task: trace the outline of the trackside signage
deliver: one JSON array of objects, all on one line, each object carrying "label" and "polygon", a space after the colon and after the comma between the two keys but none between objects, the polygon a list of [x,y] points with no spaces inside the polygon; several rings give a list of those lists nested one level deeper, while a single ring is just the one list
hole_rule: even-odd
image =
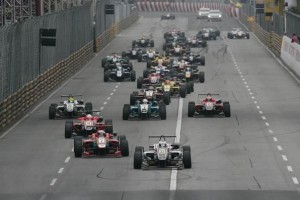
[{"label": "trackside signage", "polygon": [[291,38],[287,37],[288,36],[283,36],[283,38],[281,48],[281,57],[282,59],[290,68],[292,70],[300,77],[300,45],[296,43],[291,43]]}]

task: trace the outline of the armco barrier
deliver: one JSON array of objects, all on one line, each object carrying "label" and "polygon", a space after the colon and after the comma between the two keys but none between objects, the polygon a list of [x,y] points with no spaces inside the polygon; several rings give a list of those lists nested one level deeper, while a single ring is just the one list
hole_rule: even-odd
[{"label": "armco barrier", "polygon": [[[14,120],[22,116],[25,111],[42,97],[62,82],[79,69],[94,56],[93,47],[93,42],[91,41],[79,50],[63,60],[59,62],[52,67],[47,70],[42,74],[35,79],[25,85],[20,89],[5,99],[0,103],[0,130],[6,127],[10,123]],[[98,37],[97,40],[97,52],[99,51],[106,45],[115,38],[118,33],[136,21],[137,21],[138,17],[137,13],[133,13],[132,15],[117,23]]]}]

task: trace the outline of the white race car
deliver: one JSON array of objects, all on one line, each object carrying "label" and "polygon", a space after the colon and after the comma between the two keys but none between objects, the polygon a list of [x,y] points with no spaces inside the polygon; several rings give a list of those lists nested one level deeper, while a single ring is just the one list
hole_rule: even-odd
[{"label": "white race car", "polygon": [[166,138],[174,138],[177,136],[167,136],[161,135],[163,136],[149,136],[149,138],[159,138],[158,142],[151,146],[149,146],[149,150],[147,151],[144,150],[144,147],[140,146],[136,146],[134,156],[134,169],[138,169],[165,168],[178,168],[176,169],[190,168],[192,167],[191,158],[191,151],[190,146],[181,146],[178,144],[173,144],[167,143]]},{"label": "white race car", "polygon": [[240,29],[242,28],[233,28],[229,33],[228,31],[227,37],[230,39],[248,39],[250,38],[250,34],[245,32],[242,30]]}]

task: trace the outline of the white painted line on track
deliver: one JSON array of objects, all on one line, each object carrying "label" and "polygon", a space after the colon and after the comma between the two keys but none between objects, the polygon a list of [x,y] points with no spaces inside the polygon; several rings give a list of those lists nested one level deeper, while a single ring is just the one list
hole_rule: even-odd
[{"label": "white painted line on track", "polygon": [[122,83],[118,82],[119,85]]},{"label": "white painted line on track", "polygon": [[74,152],[74,146],[71,151]]},{"label": "white painted line on track", "polygon": [[176,190],[177,182],[177,170],[172,169],[171,174],[171,180],[170,187],[170,191],[175,191]]},{"label": "white painted line on track", "polygon": [[120,86],[116,85],[115,88],[118,88]]},{"label": "white painted line on track", "polygon": [[287,166],[287,170],[290,172],[293,172],[293,170],[291,166]]},{"label": "white painted line on track", "polygon": [[257,104],[259,102],[255,101],[254,100],[254,104]]},{"label": "white painted line on track", "polygon": [[273,137],[273,140],[276,142],[279,140],[275,137]]},{"label": "white painted line on track", "polygon": [[253,96],[251,96],[251,99],[255,99],[255,97]]},{"label": "white painted line on track", "polygon": [[257,109],[260,109],[260,106],[256,106]]},{"label": "white painted line on track", "polygon": [[114,93],[110,93],[111,97]]},{"label": "white painted line on track", "polygon": [[100,107],[100,110],[103,110],[104,108],[105,107]]},{"label": "white painted line on track", "polygon": [[102,103],[105,105],[108,103],[106,102]]},{"label": "white painted line on track", "polygon": [[253,93],[251,92],[249,92],[249,95],[253,95]]},{"label": "white painted line on track", "polygon": [[260,109],[259,112],[260,114],[264,114],[263,113]]},{"label": "white painted line on track", "polygon": [[277,145],[277,149],[280,151],[284,150],[283,149],[280,145]]},{"label": "white painted line on track", "polygon": [[[178,112],[176,128],[176,136],[175,141],[176,143],[180,143],[180,136],[182,120],[183,101],[183,98],[180,98],[179,101]],[[177,184],[177,169],[172,169],[171,174],[170,187],[170,191],[172,191],[176,190]]]},{"label": "white painted line on track", "polygon": [[271,125],[267,122],[265,122],[265,125],[269,127]]},{"label": "white painted line on track", "polygon": [[299,184],[299,182],[297,178],[296,177],[292,177],[292,179],[294,183],[295,184]]},{"label": "white painted line on track", "polygon": [[285,161],[289,161],[288,160],[286,155],[282,155],[282,159]]},{"label": "white painted line on track", "polygon": [[248,84],[245,80],[244,84],[247,85]]},{"label": "white painted line on track", "polygon": [[111,98],[112,97],[108,97],[107,100],[110,100]]},{"label": "white painted line on track", "polygon": [[69,155],[65,160],[64,162],[67,163],[70,161],[71,157]]},{"label": "white painted line on track", "polygon": [[272,134],[274,133],[273,130],[269,129],[268,132]]},{"label": "white painted line on track", "polygon": [[117,91],[115,90],[117,89],[113,89],[113,92]]},{"label": "white painted line on track", "polygon": [[248,84],[247,86],[246,84],[246,88],[249,88]]},{"label": "white painted line on track", "polygon": [[263,118],[261,119],[266,120],[266,117],[264,116],[261,117]]},{"label": "white painted line on track", "polygon": [[243,81],[245,81],[245,78],[242,78]]},{"label": "white painted line on track", "polygon": [[250,93],[251,89],[250,88],[247,89]]},{"label": "white painted line on track", "polygon": [[58,172],[58,174],[61,174],[63,172],[64,168],[60,168]]},{"label": "white painted line on track", "polygon": [[50,186],[54,186],[57,180],[55,177],[54,180],[53,178],[50,184]]},{"label": "white painted line on track", "polygon": [[44,196],[43,194],[39,200],[44,200],[47,196],[47,194],[44,194]]}]

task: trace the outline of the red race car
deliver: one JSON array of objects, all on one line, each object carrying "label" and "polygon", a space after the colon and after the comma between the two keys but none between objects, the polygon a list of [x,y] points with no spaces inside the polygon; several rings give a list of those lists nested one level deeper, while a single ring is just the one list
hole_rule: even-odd
[{"label": "red race car", "polygon": [[202,95],[206,95],[206,97],[201,100],[200,101],[198,104],[195,104],[195,102],[189,102],[188,105],[188,117],[193,117],[196,115],[206,115],[204,116],[218,115],[222,116],[223,115],[226,117],[230,117],[231,115],[230,106],[229,102],[223,102],[222,104],[222,100],[213,98],[212,95],[220,95],[218,94],[213,94],[207,93],[209,94],[198,94],[198,97]]},{"label": "red race car", "polygon": [[93,133],[86,138],[84,138],[81,136],[76,136],[74,139],[74,151],[75,157],[84,157],[97,156],[116,157],[127,156],[129,155],[129,151],[128,142],[125,136],[124,135],[120,136],[118,136],[118,138],[116,133],[107,133],[103,130],[96,131],[98,132]]},{"label": "red race car", "polygon": [[107,119],[103,121],[103,117],[101,116],[93,116],[90,114],[87,115],[79,118],[78,117],[78,121],[74,122],[69,120],[65,122],[65,138],[70,138],[73,136],[87,136],[99,130],[105,130],[105,132],[109,133],[113,133],[113,123],[111,119]]}]

